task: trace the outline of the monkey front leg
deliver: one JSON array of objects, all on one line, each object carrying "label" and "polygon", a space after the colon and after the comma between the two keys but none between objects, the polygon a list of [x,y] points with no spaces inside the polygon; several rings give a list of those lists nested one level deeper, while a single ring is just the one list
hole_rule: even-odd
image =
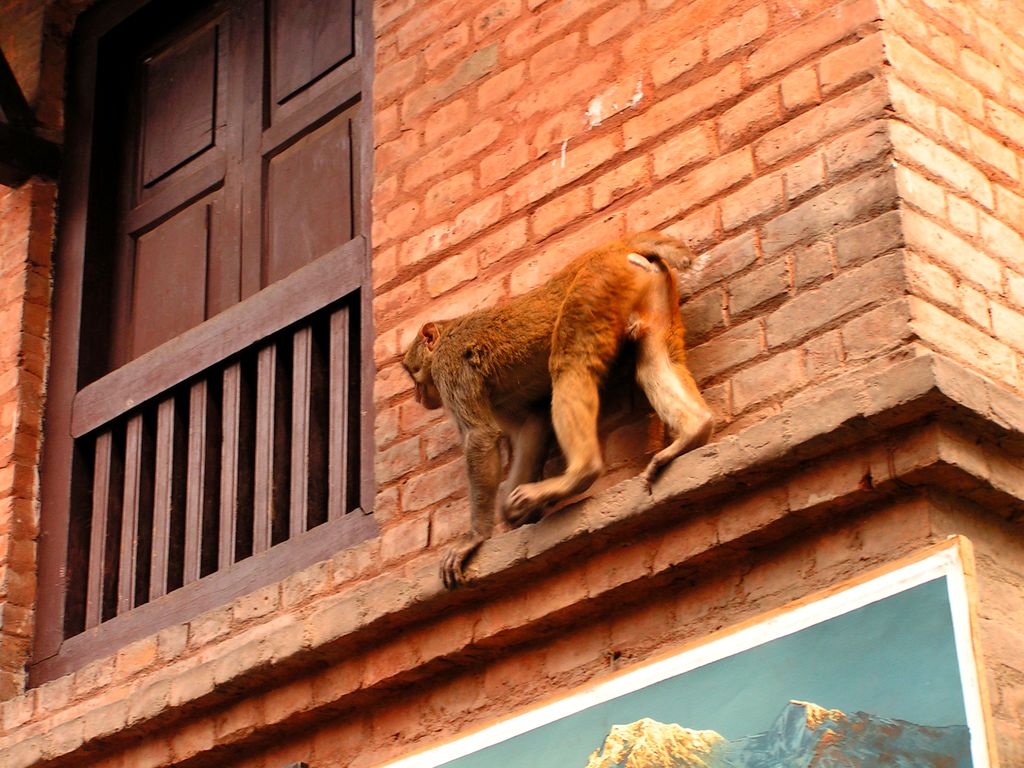
[{"label": "monkey front leg", "polygon": [[471,510],[471,529],[449,548],[443,558],[441,566],[441,578],[446,588],[454,589],[465,583],[463,569],[466,562],[483,542],[491,536],[494,524],[494,509],[497,490],[501,477],[501,464],[499,446],[500,430],[484,427],[466,429],[464,444],[468,472]]}]

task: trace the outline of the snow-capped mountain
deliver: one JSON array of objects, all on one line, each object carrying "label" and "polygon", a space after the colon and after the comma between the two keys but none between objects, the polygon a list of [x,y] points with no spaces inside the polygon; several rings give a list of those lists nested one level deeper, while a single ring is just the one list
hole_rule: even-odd
[{"label": "snow-capped mountain", "polygon": [[662,724],[648,718],[626,725],[614,725],[602,746],[591,755],[585,768],[863,768],[971,768],[969,732],[966,726],[929,727],[898,720],[890,720],[859,711],[851,715],[805,702],[790,701],[767,732],[729,741],[713,730],[695,731],[676,724]]}]

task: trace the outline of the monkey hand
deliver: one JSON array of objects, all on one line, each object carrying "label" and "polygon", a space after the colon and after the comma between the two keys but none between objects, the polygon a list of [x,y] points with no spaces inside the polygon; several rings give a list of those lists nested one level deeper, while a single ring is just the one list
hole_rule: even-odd
[{"label": "monkey hand", "polygon": [[453,590],[466,583],[463,567],[483,541],[483,537],[473,534],[469,534],[450,547],[443,557],[440,570],[440,574],[445,587],[449,590]]}]

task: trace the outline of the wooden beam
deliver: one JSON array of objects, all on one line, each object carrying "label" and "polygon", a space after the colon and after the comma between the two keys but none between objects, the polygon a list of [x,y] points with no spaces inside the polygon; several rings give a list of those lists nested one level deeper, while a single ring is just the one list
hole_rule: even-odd
[{"label": "wooden beam", "polygon": [[0,50],[0,111],[3,115],[4,121],[10,126],[26,128],[32,127],[36,122],[35,117],[1,48]]},{"label": "wooden beam", "polygon": [[0,122],[0,183],[9,186],[16,186],[34,175],[56,178],[60,164],[61,151],[57,145],[41,138],[26,129],[19,128]]},{"label": "wooden beam", "polygon": [[36,135],[32,130],[37,122],[33,113],[2,50],[0,50],[0,128],[0,184],[16,186],[34,174],[55,178],[59,169],[60,151],[59,146]]}]

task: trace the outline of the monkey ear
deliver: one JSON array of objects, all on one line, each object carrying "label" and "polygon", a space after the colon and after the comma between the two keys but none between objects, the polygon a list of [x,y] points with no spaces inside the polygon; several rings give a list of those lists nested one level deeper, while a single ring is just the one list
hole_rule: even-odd
[{"label": "monkey ear", "polygon": [[436,323],[432,322],[426,322],[420,330],[420,335],[427,349],[433,351],[440,336],[440,331]]}]

